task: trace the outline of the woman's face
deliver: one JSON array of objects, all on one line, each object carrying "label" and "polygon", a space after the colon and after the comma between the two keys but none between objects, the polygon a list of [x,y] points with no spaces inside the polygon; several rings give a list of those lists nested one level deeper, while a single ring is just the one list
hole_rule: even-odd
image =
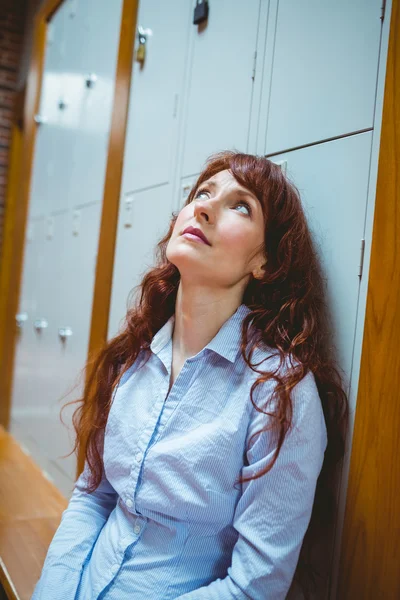
[{"label": "woman's face", "polygon": [[[256,276],[262,276],[261,266],[266,263],[263,252],[264,236],[264,219],[261,205],[253,193],[240,185],[227,169],[216,174],[199,186],[192,201],[181,210],[177,218],[166,252],[168,260],[178,268],[182,278],[205,286],[229,288],[236,285],[242,285],[244,290],[252,272]],[[196,236],[184,233],[188,227],[198,228],[208,240],[208,244],[203,242]]]}]

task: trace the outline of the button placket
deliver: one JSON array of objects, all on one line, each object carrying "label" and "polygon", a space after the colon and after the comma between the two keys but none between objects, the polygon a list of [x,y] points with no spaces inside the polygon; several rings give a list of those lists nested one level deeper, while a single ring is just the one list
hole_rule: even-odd
[{"label": "button placket", "polygon": [[[129,483],[125,490],[125,505],[129,508],[133,508],[134,504],[133,498],[135,497],[137,485],[142,463],[146,451],[138,450],[135,455],[134,458],[130,473]],[[137,449],[142,448],[147,449],[149,445],[149,441],[152,437],[154,431],[158,421],[160,410],[163,405],[162,401],[155,402],[155,403],[147,424],[137,442]]]},{"label": "button placket", "polygon": [[[132,493],[131,496],[135,497],[137,491],[137,487],[143,459],[146,451],[152,444],[150,444],[158,422],[161,410],[163,410],[163,401],[161,397],[158,397],[148,422],[150,424],[144,430],[138,441],[137,448],[146,448],[145,451],[138,451],[135,455],[135,460],[131,470],[130,476]],[[132,500],[130,500],[130,504],[126,503],[129,508],[132,508],[134,504]]]},{"label": "button placket", "polygon": [[[181,387],[185,389],[189,388],[193,380],[196,376],[198,372],[200,364],[197,357],[193,357],[186,360],[168,395],[160,422],[158,432],[153,441],[153,445],[161,438],[162,433],[178,406],[180,402],[182,394],[177,395],[176,391]],[[182,387],[182,380],[186,383]]]}]

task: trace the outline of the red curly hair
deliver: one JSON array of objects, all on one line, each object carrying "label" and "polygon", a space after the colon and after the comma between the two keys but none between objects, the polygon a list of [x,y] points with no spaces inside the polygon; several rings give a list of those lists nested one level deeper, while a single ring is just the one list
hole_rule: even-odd
[{"label": "red curly hair", "polygon": [[[251,388],[250,400],[256,408],[272,418],[272,423],[264,428],[277,436],[277,450],[266,469],[253,478],[264,475],[273,468],[291,423],[292,407],[290,391],[311,370],[314,375],[323,409],[328,436],[328,443],[321,472],[318,479],[311,520],[305,536],[293,584],[299,583],[306,599],[315,583],[312,550],[318,541],[332,534],[336,508],[335,479],[343,457],[348,415],[348,399],[344,389],[344,379],[335,357],[325,297],[324,279],[303,210],[298,189],[282,172],[281,168],[267,158],[226,150],[210,157],[187,198],[186,204],[192,201],[199,185],[220,171],[228,169],[240,184],[255,194],[262,206],[265,224],[265,252],[267,261],[263,279],[250,279],[242,301],[251,311],[244,319],[242,327],[241,353],[248,366],[260,375]],[[87,364],[84,371],[86,376],[83,397],[67,404],[80,403],[72,416],[77,438],[72,452],[86,459],[91,473],[88,492],[94,492],[102,477],[102,442],[113,395],[120,379],[135,361],[141,348],[148,349],[155,334],[174,313],[180,275],[178,270],[166,257],[166,248],[174,227],[177,215],[173,213],[167,234],[158,242],[156,266],[148,271],[137,289],[140,293],[135,304],[128,310],[123,328],[117,336],[105,343],[103,348]],[[261,342],[276,350],[282,364],[287,356],[294,357],[296,366],[280,378],[275,372],[261,371],[251,361],[253,351]],[[277,400],[274,412],[266,410],[271,398],[266,398],[264,407],[254,405],[253,394],[255,387],[273,378],[277,383],[274,394]],[[242,478],[239,483],[251,480]]]}]

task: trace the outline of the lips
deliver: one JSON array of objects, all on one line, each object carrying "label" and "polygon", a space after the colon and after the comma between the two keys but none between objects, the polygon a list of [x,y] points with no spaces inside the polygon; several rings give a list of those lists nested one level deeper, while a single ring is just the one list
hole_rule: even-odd
[{"label": "lips", "polygon": [[204,234],[200,229],[190,226],[183,231],[182,236],[183,234],[188,233],[194,235],[198,237],[202,240],[208,245],[212,245],[210,243]]}]

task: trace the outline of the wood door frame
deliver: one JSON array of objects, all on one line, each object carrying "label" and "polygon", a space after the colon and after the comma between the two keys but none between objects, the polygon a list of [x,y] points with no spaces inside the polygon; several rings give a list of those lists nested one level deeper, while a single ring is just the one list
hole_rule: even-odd
[{"label": "wood door frame", "polygon": [[[44,0],[34,18],[34,36],[24,102],[22,138],[18,176],[12,171],[7,188],[5,226],[5,235],[1,260],[1,284],[2,297],[0,301],[0,424],[7,430],[10,423],[12,392],[17,332],[14,316],[18,310],[22,282],[25,242],[37,125],[34,118],[39,108],[45,58],[47,27],[51,18],[64,0]],[[123,0],[117,66],[102,211],[101,226],[96,271],[89,347],[89,351],[96,349],[106,340],[111,292],[112,275],[125,139],[128,111],[137,16],[139,0]],[[14,150],[18,142],[13,142]]]},{"label": "wood door frame", "polygon": [[399,169],[400,157],[395,153],[400,147],[400,26],[400,0],[393,0],[392,5],[383,108],[369,275],[359,381],[352,444],[338,577],[337,599],[389,600],[400,597],[399,547],[400,515],[397,502],[400,495],[400,470],[397,464],[400,435],[399,387],[400,383],[400,355],[398,351],[398,333],[400,329],[399,307],[396,302],[400,286],[400,275],[396,269],[400,267],[400,222],[399,218],[400,192],[396,175]]}]

